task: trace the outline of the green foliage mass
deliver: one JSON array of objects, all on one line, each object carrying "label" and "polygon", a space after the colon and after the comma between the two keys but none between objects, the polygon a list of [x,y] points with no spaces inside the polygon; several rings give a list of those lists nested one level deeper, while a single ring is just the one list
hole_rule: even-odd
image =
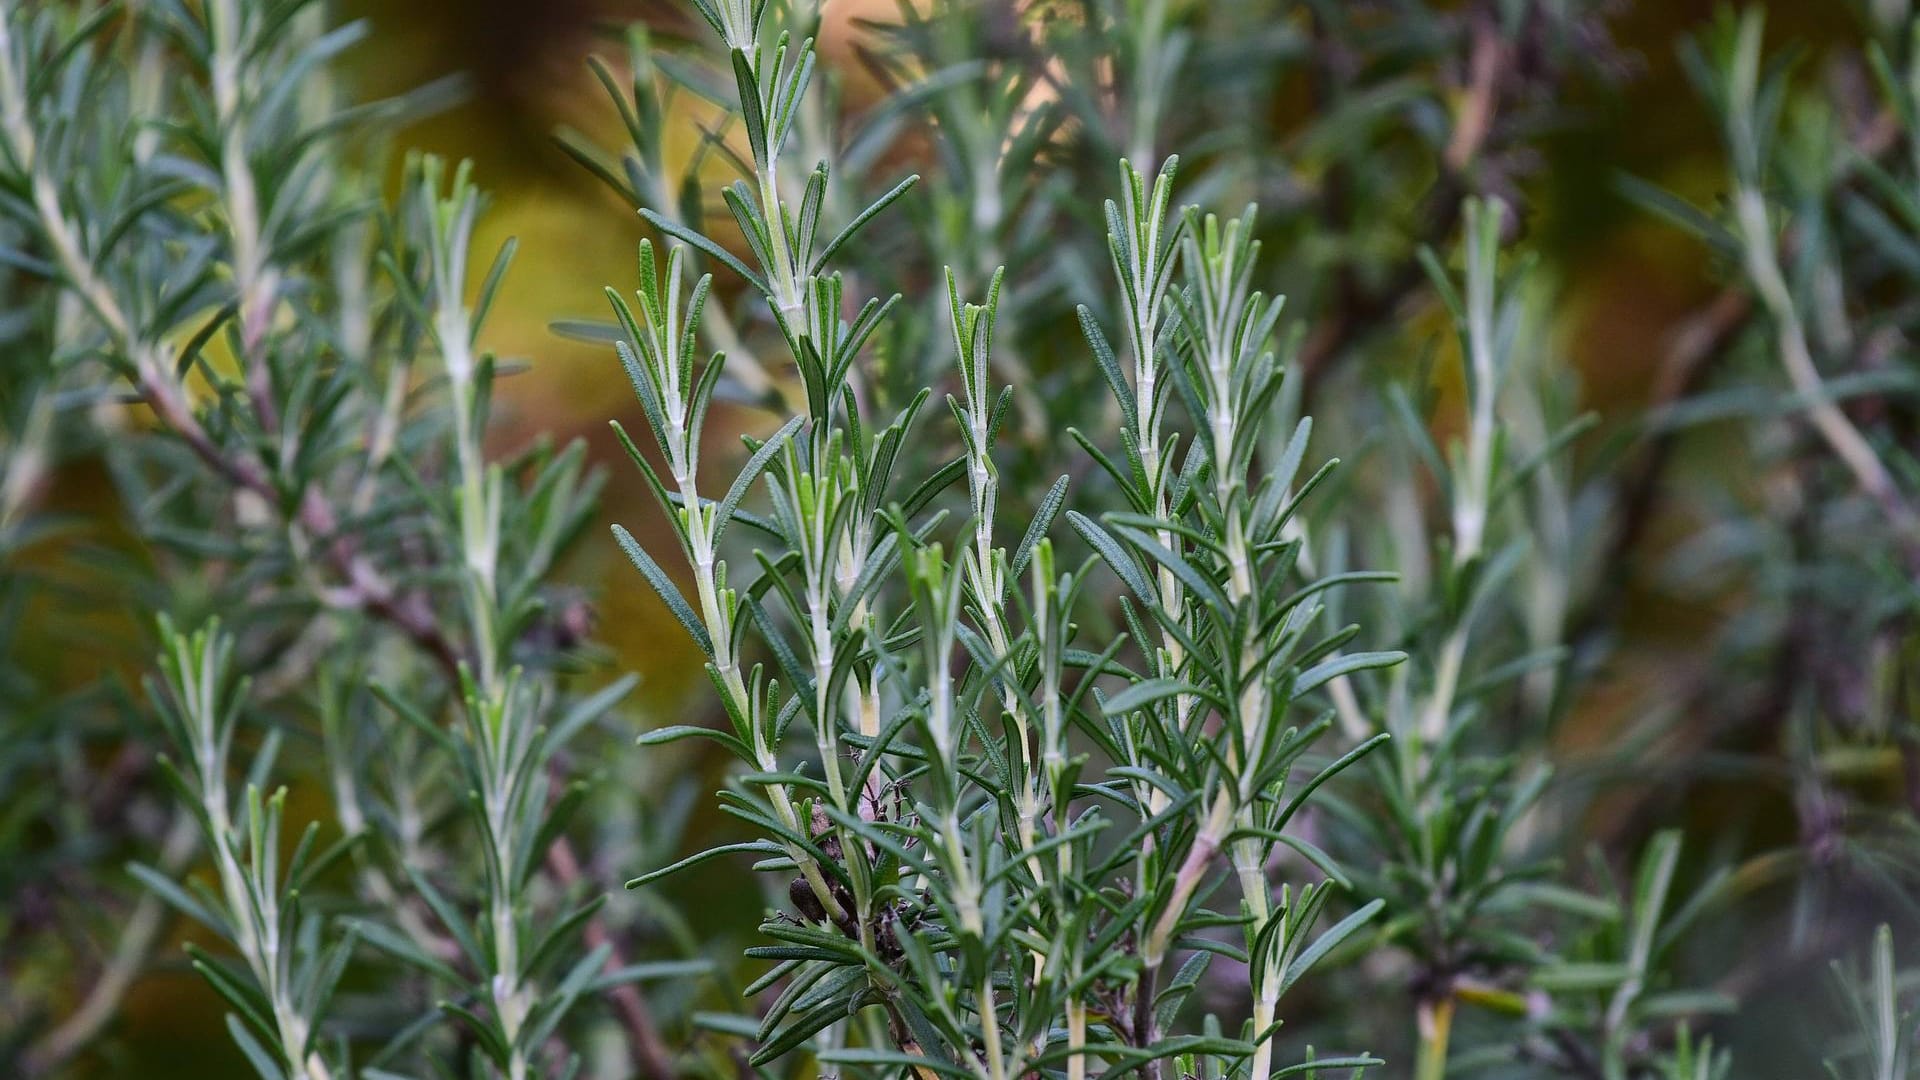
[{"label": "green foliage mass", "polygon": [[[1554,149],[1642,72],[1616,40],[1634,5],[1540,0],[1435,5],[1288,0],[935,0],[852,20],[809,0],[702,0],[610,32],[590,71],[611,100],[617,147],[562,129],[552,147],[611,193],[638,257],[594,319],[552,318],[556,334],[592,345],[621,460],[603,474],[586,443],[522,438],[495,405],[543,372],[486,347],[517,245],[479,251],[483,176],[405,147],[410,123],[459,100],[461,79],[360,101],[341,65],[379,36],[314,0],[71,0],[0,12],[0,1003],[0,1073],[155,1076],[156,1054],[121,1028],[137,990],[189,967],[223,1013],[233,1069],[274,1080],[421,1077],[1185,1078],[1915,1076],[1913,986],[1895,948],[1920,929],[1920,419],[1911,336],[1920,317],[1920,23],[1901,1],[1858,4],[1816,48],[1769,39],[1762,7],[1694,25],[1677,55],[1719,140],[1707,192],[1607,162],[1599,184],[1555,174]],[[1571,270],[1547,256],[1552,190],[1593,192],[1711,268],[1719,293],[1671,335],[1646,408],[1591,412],[1570,335]],[[703,662],[691,693],[633,699],[581,569],[625,555],[604,589],[641,595],[649,644],[684,635]],[[1657,590],[1718,612],[1680,657],[1644,657],[1636,594]]]}]

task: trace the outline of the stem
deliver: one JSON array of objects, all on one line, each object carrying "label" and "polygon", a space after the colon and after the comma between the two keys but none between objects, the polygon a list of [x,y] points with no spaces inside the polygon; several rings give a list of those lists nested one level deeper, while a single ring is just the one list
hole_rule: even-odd
[{"label": "stem", "polygon": [[[666,407],[662,416],[668,430],[655,433],[666,443],[675,487],[682,498],[691,568],[695,578],[697,603],[712,646],[712,659],[732,711],[739,716],[756,717],[755,703],[739,668],[739,644],[730,591],[722,588],[725,565],[715,550],[715,522],[706,509],[698,489],[698,445],[689,425],[687,387],[681,385],[679,374],[685,359],[680,351],[686,328],[680,309],[680,250],[670,254],[664,295],[641,305],[646,332],[639,346],[646,361],[643,370]],[[826,913],[836,923],[846,915],[813,856],[797,844],[784,845]],[[775,814],[785,828],[800,835],[807,834],[786,784],[770,784],[767,791]],[[764,728],[755,725],[753,748],[755,767],[764,772],[778,772],[778,761]],[[837,780],[837,761],[823,750],[823,755]],[[658,279],[643,283],[649,292],[661,288]]]},{"label": "stem", "polygon": [[[1287,952],[1287,944],[1283,939],[1272,946],[1261,981],[1252,988],[1252,1037],[1255,1041],[1255,1051],[1248,1074],[1249,1080],[1264,1080],[1270,1074],[1274,1043],[1263,1035],[1274,1023],[1280,991],[1281,965],[1274,960]],[[1243,897],[1249,909],[1251,924],[1248,933],[1249,941],[1258,939],[1275,915],[1265,872],[1265,865],[1271,846],[1253,838],[1234,844],[1234,863]],[[1243,821],[1251,816],[1242,812]]]},{"label": "stem", "polygon": [[1067,1080],[1085,1080],[1087,1069],[1084,1051],[1087,1033],[1087,1012],[1085,1003],[1077,998],[1070,998],[1066,1004],[1069,1056],[1067,1060]]},{"label": "stem", "polygon": [[[631,982],[624,982],[608,991],[614,1009],[627,1033],[633,1063],[641,1076],[661,1080],[669,1080],[676,1075],[673,1052],[639,989]],[[556,882],[564,888],[585,878],[579,859],[568,840],[562,836],[546,854],[546,863]],[[584,941],[590,951],[606,944],[610,950],[602,970],[611,975],[628,966],[625,953],[600,916],[596,915],[585,928]]]},{"label": "stem", "polygon": [[0,534],[9,531],[33,499],[53,460],[55,394],[52,387],[42,387],[34,391],[25,421],[16,437],[0,449],[5,461],[0,467]]},{"label": "stem", "polygon": [[1419,1041],[1415,1075],[1415,1080],[1445,1080],[1449,1041],[1455,1003],[1450,993],[1435,999],[1424,999],[1418,1004],[1416,1016]]},{"label": "stem", "polygon": [[234,0],[218,0],[208,8],[214,46],[210,62],[214,99],[221,138],[219,157],[223,204],[231,237],[231,268],[237,293],[237,311],[248,395],[264,431],[273,434],[280,421],[272,395],[271,376],[264,350],[276,301],[277,276],[268,264],[263,238],[262,206],[247,152],[248,118],[242,106],[243,56],[249,43],[245,39],[241,5]]},{"label": "stem", "polygon": [[[965,416],[968,431],[967,470],[973,529],[973,548],[963,559],[963,569],[974,596],[990,654],[1005,667],[995,680],[1000,686],[999,708],[1014,722],[1013,740],[1020,764],[1018,790],[1014,795],[1018,836],[1023,849],[1031,849],[1039,839],[1040,796],[1028,707],[1006,673],[1014,671],[1012,635],[1005,616],[1006,590],[1004,552],[993,545],[1000,477],[989,451],[990,437],[991,339],[997,316],[997,299],[982,307],[961,304],[956,297],[949,301],[966,403]],[[1026,861],[1036,881],[1044,885],[1047,879],[1044,860],[1032,857]],[[1042,952],[1033,950],[1036,974],[1045,961]],[[999,278],[992,287],[996,298]]]},{"label": "stem", "polygon": [[986,1057],[989,1076],[994,1080],[1003,1080],[1006,1075],[996,1006],[992,986],[991,970],[982,975],[978,991],[978,1012],[981,1019],[983,1050]]},{"label": "stem", "polygon": [[1469,634],[1469,625],[1464,617],[1448,636],[1442,648],[1436,670],[1433,690],[1420,719],[1419,736],[1423,750],[1430,748],[1444,740],[1465,657]]},{"label": "stem", "polygon": [[[1497,285],[1495,280],[1498,227],[1504,212],[1500,203],[1490,202],[1481,210],[1470,204],[1467,213],[1468,246],[1467,269],[1467,330],[1464,344],[1467,355],[1470,416],[1464,473],[1458,478],[1454,514],[1454,568],[1464,568],[1483,551],[1493,481],[1497,385],[1494,333],[1494,313]],[[1481,213],[1492,216],[1491,236],[1481,227]]]},{"label": "stem", "polygon": [[[260,495],[267,506],[279,506],[282,498],[266,469],[251,455],[231,453],[214,442],[201,425],[179,385],[173,381],[163,347],[142,337],[109,285],[99,275],[60,203],[55,183],[35,158],[36,144],[24,110],[24,92],[13,64],[8,21],[0,18],[0,129],[21,168],[29,174],[32,200],[40,226],[70,289],[92,312],[133,371],[130,378],[156,416],[204,462],[235,487]],[[442,633],[435,617],[411,596],[400,595],[363,556],[356,553],[349,538],[336,536],[338,515],[317,488],[308,488],[300,498],[297,525],[323,543],[324,555],[347,584],[314,589],[323,604],[362,611],[401,630],[451,675],[458,666],[457,652]]]},{"label": "stem", "polygon": [[1163,961],[1188,903],[1204,877],[1209,865],[1220,849],[1221,839],[1227,832],[1233,813],[1233,802],[1230,791],[1224,788],[1218,792],[1208,818],[1177,872],[1173,891],[1163,912],[1145,942],[1142,955],[1148,969],[1156,969]]},{"label": "stem", "polygon": [[476,757],[482,822],[492,847],[486,886],[487,919],[491,930],[493,967],[486,989],[508,1051],[507,1073],[510,1080],[524,1080],[535,1069],[520,1036],[533,1011],[535,988],[528,984],[520,918],[529,905],[518,878],[524,858],[522,816],[530,812],[528,786],[539,772],[533,761],[541,753],[533,702],[501,668],[509,647],[498,635],[500,616],[496,577],[503,510],[500,471],[487,463],[481,441],[486,418],[476,382],[479,372],[473,351],[474,323],[465,301],[466,259],[478,203],[463,170],[456,174],[446,204],[435,189],[428,193],[432,215],[448,221],[432,235],[435,309],[431,319],[447,376],[454,422],[454,455],[459,479],[458,526],[465,574],[463,590],[477,664],[469,729]]},{"label": "stem", "polygon": [[476,677],[483,692],[490,696],[498,687],[501,644],[496,638],[496,575],[500,530],[499,480],[486,466],[480,435],[481,418],[475,415],[478,406],[474,384],[475,365],[471,350],[472,324],[462,296],[463,266],[443,265],[439,287],[439,308],[434,321],[448,376],[454,422],[455,455],[459,473],[459,526],[466,577],[467,605],[479,670]]},{"label": "stem", "polygon": [[[1136,983],[1132,1032],[1136,1047],[1147,1048],[1157,1041],[1153,1019],[1153,1004],[1156,996],[1160,961],[1154,959],[1145,966]],[[1143,1069],[1151,1080],[1156,1080],[1164,1074],[1159,1060],[1147,1064]]]},{"label": "stem", "polygon": [[[283,1059],[295,1080],[330,1080],[330,1073],[318,1054],[306,1053],[313,1022],[294,1005],[286,954],[291,943],[283,937],[281,922],[279,882],[263,879],[261,865],[243,866],[236,852],[250,850],[258,857],[260,844],[278,842],[278,836],[242,835],[232,822],[225,779],[224,748],[200,747],[203,768],[210,762],[217,771],[202,774],[209,784],[200,793],[225,905],[234,926],[234,942],[268,1002]],[[248,793],[250,812],[258,809],[257,793]]]},{"label": "stem", "polygon": [[1736,195],[1737,218],[1744,242],[1746,271],[1774,323],[1780,361],[1796,393],[1806,402],[1809,417],[1817,433],[1853,475],[1861,490],[1873,500],[1901,535],[1902,546],[1911,552],[1920,548],[1920,518],[1902,496],[1873,446],[1826,392],[1803,325],[1777,257],[1764,198],[1754,186],[1743,184]]}]

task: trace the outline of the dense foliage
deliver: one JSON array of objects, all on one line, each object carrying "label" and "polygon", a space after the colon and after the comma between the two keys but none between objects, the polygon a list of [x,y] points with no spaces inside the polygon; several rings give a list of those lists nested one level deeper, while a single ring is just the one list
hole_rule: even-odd
[{"label": "dense foliage", "polygon": [[[1566,271],[1539,256],[1546,145],[1637,69],[1613,36],[1624,5],[1547,0],[1450,4],[1060,0],[903,3],[854,24],[806,0],[698,0],[615,33],[593,66],[621,143],[562,130],[553,145],[610,192],[608,225],[636,230],[637,276],[606,290],[602,318],[553,318],[553,330],[604,353],[599,382],[624,456],[607,488],[585,442],[512,444],[494,406],[543,369],[493,356],[484,334],[516,250],[478,251],[484,176],[404,148],[410,123],[459,98],[459,79],[363,102],[341,68],[371,33],[314,0],[12,4],[0,18],[0,709],[0,1070],[31,1076],[154,1071],[116,1024],[136,987],[184,961],[220,1006],[238,1066],[271,1080],[420,1076],[1664,1077],[1920,1075],[1899,948],[1920,934],[1920,429],[1911,334],[1920,245],[1920,24],[1901,2],[1862,4],[1814,71],[1752,11],[1722,13],[1683,42],[1681,62],[1724,143],[1704,187],[1612,170],[1607,187],[1720,282],[1657,361],[1651,404],[1627,417],[1589,413],[1566,333]],[[602,549],[632,564],[599,588],[643,594],[653,647],[683,635],[703,659],[694,692],[633,698],[577,574]],[[1693,596],[1723,611],[1681,664],[1632,666],[1637,592]],[[744,888],[764,918],[717,929],[710,897]]]}]

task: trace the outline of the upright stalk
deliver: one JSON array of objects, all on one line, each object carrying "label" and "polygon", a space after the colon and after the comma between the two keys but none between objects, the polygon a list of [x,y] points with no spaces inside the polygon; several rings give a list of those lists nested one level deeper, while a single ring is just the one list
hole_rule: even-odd
[{"label": "upright stalk", "polygon": [[445,197],[441,195],[438,162],[429,160],[422,164],[432,276],[430,322],[445,368],[454,423],[453,439],[464,604],[472,634],[474,668],[463,705],[478,772],[478,809],[487,856],[485,918],[492,945],[486,990],[507,1049],[505,1069],[509,1080],[524,1080],[537,1071],[521,1035],[536,998],[523,965],[529,960],[521,936],[527,904],[520,871],[530,854],[520,848],[527,836],[522,823],[537,771],[532,693],[500,668],[508,645],[498,637],[499,603],[497,576],[503,504],[503,479],[497,466],[487,465],[481,441],[480,365],[473,353],[474,327],[465,287],[471,234],[480,203],[465,164],[457,168]]},{"label": "upright stalk", "polygon": [[1896,530],[1904,550],[1920,561],[1920,516],[1905,497],[1876,450],[1829,393],[1817,365],[1805,326],[1779,260],[1775,230],[1763,191],[1761,136],[1757,123],[1763,19],[1757,7],[1740,20],[1727,79],[1726,125],[1734,166],[1734,218],[1745,272],[1773,324],[1778,359],[1818,434]]},{"label": "upright stalk", "polygon": [[1444,1080],[1447,1070],[1448,1051],[1455,1004],[1451,994],[1443,994],[1436,998],[1422,999],[1417,1008],[1417,1029],[1418,1041],[1414,1080]]},{"label": "upright stalk", "polygon": [[[1495,479],[1496,406],[1500,390],[1501,369],[1496,356],[1497,261],[1500,228],[1505,211],[1502,203],[1470,201],[1465,208],[1463,229],[1467,238],[1466,295],[1461,340],[1465,363],[1468,422],[1464,449],[1456,455],[1452,496],[1452,567],[1455,574],[1465,572],[1482,557]],[[1423,753],[1444,739],[1451,717],[1473,627],[1471,606],[1451,623],[1439,650],[1430,691],[1418,717],[1419,746]]]},{"label": "upright stalk", "polygon": [[165,642],[159,684],[151,689],[183,760],[172,768],[198,804],[204,836],[213,861],[231,941],[266,1004],[268,1016],[259,1019],[274,1033],[276,1055],[294,1080],[331,1080],[332,1072],[312,1044],[316,1020],[303,1006],[307,999],[297,990],[295,900],[298,894],[300,865],[291,866],[283,879],[279,851],[283,791],[267,796],[249,783],[242,799],[243,823],[235,822],[228,777],[234,728],[245,705],[244,688],[236,687],[231,668],[233,640],[215,624],[188,635],[163,622],[160,629]]}]

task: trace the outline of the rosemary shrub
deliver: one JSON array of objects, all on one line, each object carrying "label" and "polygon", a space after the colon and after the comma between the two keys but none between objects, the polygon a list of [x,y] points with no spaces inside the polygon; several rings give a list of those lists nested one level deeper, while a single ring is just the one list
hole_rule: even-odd
[{"label": "rosemary shrub", "polygon": [[[792,910],[761,927],[777,944],[748,952],[777,962],[756,986],[785,985],[759,1024],[755,1065],[807,1044],[829,1066],[907,1067],[999,1079],[1057,1065],[1073,1077],[1119,1068],[1270,1072],[1281,995],[1379,910],[1369,903],[1318,933],[1340,871],[1286,830],[1318,787],[1386,739],[1383,734],[1303,769],[1332,716],[1305,705],[1331,679],[1399,662],[1400,653],[1336,653],[1358,629],[1325,629],[1316,593],[1376,574],[1305,580],[1295,572],[1303,543],[1285,531],[1321,474],[1304,474],[1305,424],[1272,470],[1255,473],[1262,428],[1284,372],[1272,349],[1282,303],[1255,290],[1251,224],[1172,210],[1173,161],[1150,182],[1123,161],[1119,201],[1107,203],[1108,242],[1124,312],[1125,363],[1089,312],[1081,320],[1122,417],[1120,450],[1074,436],[1113,479],[1114,508],[1067,511],[1069,524],[1118,583],[1139,666],[1121,659],[1128,635],[1082,643],[1077,616],[1093,566],[1057,562],[1051,525],[1070,495],[1063,476],[1012,548],[999,522],[995,444],[1015,390],[997,386],[993,362],[999,276],[978,305],[964,301],[950,269],[947,294],[959,393],[948,396],[961,452],[940,464],[910,449],[930,387],[880,389],[859,374],[856,361],[899,298],[852,298],[833,257],[913,184],[910,177],[821,240],[829,182],[824,162],[789,196],[780,172],[811,81],[813,42],[771,30],[766,4],[700,5],[700,12],[729,50],[752,169],[722,194],[753,254],[751,266],[678,218],[643,209],[652,225],[742,276],[760,295],[800,378],[803,412],[761,441],[719,498],[699,490],[700,435],[727,361],[696,356],[710,276],[689,283],[684,249],[641,243],[638,311],[613,292],[623,359],[665,469],[622,432],[627,449],[671,520],[697,596],[689,605],[653,555],[621,529],[620,545],[702,648],[730,725],[662,728],[642,743],[715,738],[749,768],[723,803],[765,838],[712,849],[632,882],[636,886],[718,854],[759,852],[761,869],[792,875]],[[1182,1031],[1180,1006],[1216,953],[1246,964],[1250,1019],[1235,1032],[1213,1019]],[[717,546],[735,523],[756,533],[753,578],[735,576]],[[1274,889],[1267,866],[1286,847],[1310,854],[1306,878]],[[816,754],[796,762],[781,755],[795,720],[812,729]],[[956,535],[937,501],[964,479],[967,506]],[[1170,413],[1177,398],[1199,429],[1183,455]],[[1239,913],[1202,906],[1230,875]],[[770,512],[751,514],[741,503],[764,477]],[[895,416],[874,415],[869,400],[903,400]],[[1320,1061],[1327,1068],[1375,1063],[1359,1056]],[[772,659],[742,659],[750,638]]]},{"label": "rosemary shrub", "polygon": [[[485,1061],[509,1078],[556,1074],[549,1040],[577,1001],[646,974],[613,961],[614,941],[580,942],[601,901],[576,895],[581,872],[561,832],[582,797],[558,752],[627,688],[577,698],[559,680],[574,631],[548,580],[556,559],[585,522],[594,486],[579,446],[491,459],[483,444],[497,362],[476,349],[477,330],[503,279],[510,247],[479,282],[467,278],[478,196],[466,172],[426,158],[409,164],[403,197],[389,210],[364,197],[367,179],[343,167],[340,145],[370,119],[391,123],[432,96],[343,110],[319,80],[328,61],[365,34],[360,23],[326,31],[315,7],[225,2],[192,7],[12,9],[0,30],[0,83],[10,215],[30,245],[14,257],[52,282],[54,384],[81,386],[102,406],[127,387],[153,416],[115,466],[143,539],[156,547],[159,610],[195,614],[196,630],[159,620],[160,663],[147,697],[166,722],[168,770],[182,803],[159,865],[132,868],[155,895],[230,943],[231,957],[194,947],[194,965],[233,1009],[228,1030],[260,1075],[318,1080],[402,1066],[419,1054]],[[429,994],[405,1010],[349,1011],[380,1047],[364,1065],[338,1029],[337,991],[363,945],[417,974],[393,976]],[[324,846],[312,821],[287,853],[288,793],[274,782],[288,735],[324,741],[328,768],[302,771],[301,784],[331,783],[336,819]],[[101,987],[121,993],[164,925],[141,909]],[[30,1068],[54,1069],[107,1017],[85,1012],[33,1051]],[[179,885],[196,826],[212,873]],[[457,1038],[425,1021],[443,1010],[465,1029]],[[347,863],[356,889],[335,893]],[[634,1055],[660,1052],[636,1036]]]},{"label": "rosemary shrub", "polygon": [[[1278,0],[910,3],[871,24],[802,0],[700,0],[625,31],[620,61],[591,60],[627,147],[562,129],[558,146],[637,214],[638,286],[607,290],[612,319],[555,324],[618,355],[638,402],[619,438],[660,515],[596,540],[600,483],[585,445],[517,444],[495,405],[543,369],[491,353],[517,245],[484,252],[476,169],[396,150],[463,82],[357,101],[341,60],[380,36],[313,0],[62,0],[0,11],[0,1063],[9,1076],[155,1071],[129,1003],[181,961],[208,984],[239,1068],[272,1080],[468,1076],[1456,1077],[1711,1080],[1804,1068],[1885,1080],[1914,1074],[1911,980],[1893,949],[1914,924],[1918,540],[1911,287],[1920,259],[1920,44],[1907,3],[1851,5],[1812,78],[1763,35],[1762,8],[1717,18],[1680,51],[1725,157],[1616,192],[1699,240],[1720,292],[1678,328],[1642,411],[1581,386],[1596,248],[1568,248],[1568,204],[1615,228],[1624,212],[1566,163],[1598,104],[1644,75],[1621,4],[1536,0],[1420,5]],[[620,551],[707,662],[694,696],[611,677],[580,573]],[[690,900],[746,881],[758,931]],[[1689,613],[1688,643],[1648,634],[1650,594]],[[1843,993],[1823,1012],[1799,988],[1834,956]],[[724,772],[719,828],[697,814],[699,786]]]}]

